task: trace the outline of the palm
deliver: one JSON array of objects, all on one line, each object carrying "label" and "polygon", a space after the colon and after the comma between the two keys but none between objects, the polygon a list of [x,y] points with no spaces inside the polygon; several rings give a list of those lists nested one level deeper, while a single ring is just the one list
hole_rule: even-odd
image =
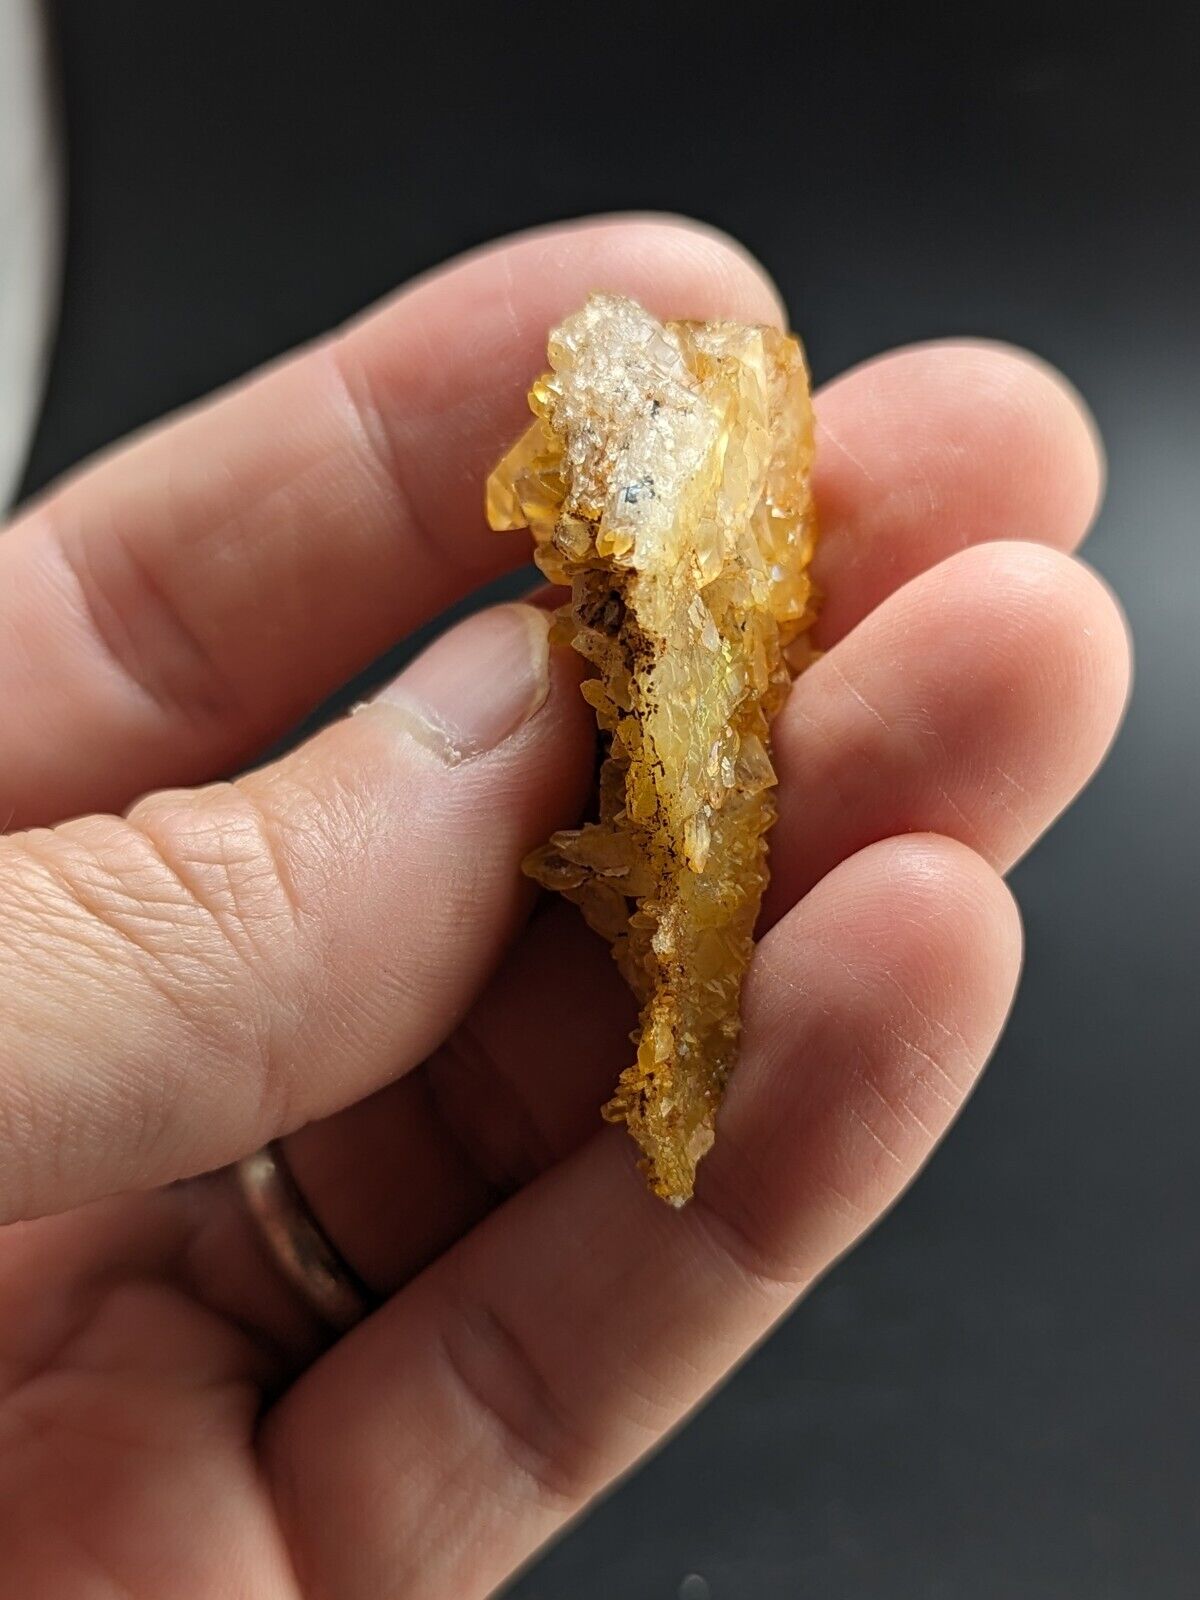
[{"label": "palm", "polygon": [[[28,1599],[112,1590],[133,1597],[180,1593],[226,1600],[232,1592],[282,1599],[303,1594],[276,1509],[274,1463],[258,1451],[262,1415],[303,1357],[310,1329],[277,1294],[249,1295],[257,1331],[220,1308],[231,1275],[228,1251],[246,1254],[244,1281],[254,1280],[253,1240],[239,1227],[234,1196],[164,1191],[98,1203],[82,1212],[21,1225],[0,1239],[0,1308],[5,1386],[0,1406],[0,1503],[6,1507],[5,1572]],[[479,1083],[479,1031],[491,1031],[490,996],[421,1070],[362,1106],[306,1131],[299,1156],[346,1214],[348,1246],[380,1291],[396,1287],[461,1232],[465,1214],[484,1214],[494,1189],[514,1187],[593,1132],[595,1104],[612,1070],[588,1070],[568,1101],[546,1107],[516,1089],[498,1107],[495,1082]],[[449,1092],[462,1110],[452,1136],[478,1155],[442,1195],[443,1209],[408,1219],[418,1226],[376,1225],[406,1215],[403,1204],[380,1207],[379,1189],[344,1181],[353,1172],[395,1173],[395,1150],[409,1142],[428,1155],[431,1129],[418,1123],[417,1106],[428,1101],[428,1083],[462,1080]],[[628,996],[614,980],[606,954],[569,918],[553,934],[578,944],[581,985],[606,1001],[580,1031],[584,1041],[601,1045],[632,1025]],[[300,1434],[290,1472],[323,1447]],[[537,955],[549,930],[537,927],[522,941],[521,954]],[[541,1058],[549,1065],[558,1047],[548,1025],[540,1036]],[[546,997],[512,994],[533,1015]]]},{"label": "palm", "polygon": [[[1000,879],[1099,761],[1120,710],[1126,664],[1119,618],[1096,581],[1052,549],[986,542],[1014,532],[1068,547],[1084,534],[1098,487],[1095,451],[1073,400],[1038,368],[1008,352],[964,345],[906,352],[848,377],[822,397],[823,646],[776,725],[781,808],[763,936],[746,990],[743,1057],[692,1207],[676,1215],[644,1193],[622,1133],[597,1129],[597,1108],[625,1060],[633,1007],[606,955],[566,906],[530,905],[516,857],[576,813],[589,777],[590,734],[569,661],[556,660],[547,699],[525,729],[480,763],[437,774],[376,711],[243,789],[230,825],[227,796],[139,808],[138,916],[94,872],[129,835],[89,823],[12,840],[0,863],[0,933],[48,858],[118,942],[99,970],[121,1030],[88,1024],[75,1068],[91,1098],[57,1105],[58,1144],[1,1130],[8,1215],[62,1212],[0,1233],[0,1563],[15,1593],[38,1597],[482,1596],[695,1404],[905,1185],[961,1102],[1003,1022],[1020,941]],[[69,490],[58,531],[75,516],[138,531],[146,482],[176,484],[190,451],[251,465],[235,531],[259,562],[210,560],[213,494],[146,518],[147,540],[190,528],[157,556],[186,604],[203,588],[228,676],[256,688],[190,720],[126,715],[116,763],[111,713],[92,749],[91,677],[6,734],[19,822],[39,823],[221,769],[452,594],[376,580],[408,507],[433,502],[449,528],[472,529],[480,477],[508,433],[547,321],[598,281],[671,300],[669,312],[769,316],[763,283],[720,243],[656,224],[617,224],[514,245],[432,285],[353,336],[374,405],[421,404],[381,450],[378,414],[358,400],[349,441],[339,388],[339,449],[360,452],[357,495],[312,462],[270,458],[280,403],[312,408],[314,394],[285,373],[256,427],[213,411],[152,464]],[[323,1355],[321,1329],[273,1270],[225,1173],[162,1188],[289,1130],[288,1160],[322,1224],[384,1304]],[[482,320],[457,378],[407,372],[388,340],[412,353],[459,334],[465,314]],[[288,671],[242,625],[249,581],[283,596]],[[463,399],[484,337],[502,338],[503,403]],[[451,566],[457,585],[519,555],[471,530]],[[195,829],[209,805],[224,807],[219,881],[220,898]],[[458,454],[440,465],[410,437],[428,409]],[[144,967],[122,988],[129,947],[155,961],[152,1021],[140,1029]],[[276,899],[280,808],[297,837],[286,896]],[[157,697],[178,708],[180,663],[154,657]],[[277,834],[269,872],[245,843],[266,817]],[[34,1010],[16,1038],[76,1038]],[[154,874],[178,853],[182,813],[190,857],[165,888]],[[3,597],[21,589],[19,572],[0,582],[0,677],[6,661]],[[162,579],[134,583],[123,604],[163,593]],[[314,357],[308,382],[325,396],[329,365]],[[73,957],[23,971],[30,989]],[[87,974],[61,991],[86,1012]],[[17,563],[34,547],[20,528],[8,542]]]},{"label": "palm", "polygon": [[[267,1483],[256,1458],[254,1440],[262,1393],[262,1360],[250,1339],[180,1289],[170,1267],[178,1238],[161,1197],[104,1203],[93,1214],[28,1225],[8,1248],[4,1262],[5,1392],[0,1408],[0,1503],[4,1504],[3,1566],[12,1591],[39,1600],[60,1596],[189,1594],[200,1600],[232,1594],[296,1595]],[[100,1260],[130,1281],[100,1291],[90,1279]]]}]

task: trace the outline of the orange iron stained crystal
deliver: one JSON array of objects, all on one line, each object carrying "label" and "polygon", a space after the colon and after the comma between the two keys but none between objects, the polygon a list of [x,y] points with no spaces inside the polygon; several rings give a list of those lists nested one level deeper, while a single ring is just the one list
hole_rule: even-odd
[{"label": "orange iron stained crystal", "polygon": [[539,569],[571,596],[556,614],[556,633],[592,664],[582,692],[596,714],[603,747],[597,820],[556,834],[523,864],[530,877],[573,900],[606,941],[641,1008],[634,1061],[622,1074],[604,1116],[628,1124],[652,1191],[677,1206],[691,1198],[697,1163],[713,1144],[716,1115],[738,1048],[740,992],[767,877],[766,835],[776,815],[768,728],[808,651],[799,636],[813,622],[815,598],[809,572],[816,531],[810,483],[813,425],[807,373],[799,341],[773,328],[726,323],[660,322],[628,298],[598,293],[549,336],[549,371],[535,382],[528,398],[535,420],[490,476],[486,510],[493,529],[530,528]]}]

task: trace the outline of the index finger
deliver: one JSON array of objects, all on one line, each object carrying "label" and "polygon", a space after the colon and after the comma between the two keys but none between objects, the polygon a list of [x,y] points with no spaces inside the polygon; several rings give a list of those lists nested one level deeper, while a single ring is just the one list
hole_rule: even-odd
[{"label": "index finger", "polygon": [[763,270],[724,235],[677,219],[607,219],[520,235],[426,277],[348,328],[88,468],[29,510],[0,541],[0,746],[5,753],[0,822],[25,827],[87,810],[119,809],[148,788],[202,781],[250,756],[410,630],[483,582],[529,559],[526,536],[492,534],[482,519],[483,477],[522,425],[525,390],[544,363],[546,330],[599,286],[631,294],[662,315],[778,322],[780,303]]}]

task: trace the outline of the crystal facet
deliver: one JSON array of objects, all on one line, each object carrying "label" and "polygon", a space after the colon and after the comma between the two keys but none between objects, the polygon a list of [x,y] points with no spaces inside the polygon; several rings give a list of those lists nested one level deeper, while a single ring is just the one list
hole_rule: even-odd
[{"label": "crystal facet", "polygon": [[713,1143],[715,1115],[738,1048],[740,990],[767,875],[765,835],[775,816],[768,727],[807,651],[800,637],[815,615],[809,568],[816,532],[810,485],[813,433],[807,374],[798,340],[770,327],[658,321],[629,299],[598,293],[549,336],[550,371],[536,381],[528,397],[535,420],[492,474],[487,487],[487,515],[494,529],[531,528],[537,565],[551,582],[571,589],[557,616],[556,632],[593,665],[582,692],[596,714],[603,745],[598,821],[556,834],[524,863],[532,878],[572,899],[605,940],[641,1006],[635,1060],[622,1074],[604,1116],[625,1123],[640,1147],[649,1184],[663,1198],[682,1205],[692,1194],[696,1164]]}]

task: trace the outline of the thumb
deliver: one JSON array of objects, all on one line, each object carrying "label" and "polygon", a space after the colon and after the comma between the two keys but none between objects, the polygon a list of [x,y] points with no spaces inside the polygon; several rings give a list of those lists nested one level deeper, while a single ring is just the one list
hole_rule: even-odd
[{"label": "thumb", "polygon": [[591,768],[590,720],[578,694],[574,657],[548,648],[548,615],[529,605],[505,605],[477,614],[438,640],[373,702],[282,760],[230,784],[152,794],[123,817],[94,816],[0,840],[0,1221],[57,1211],[116,1190],[156,1185],[228,1162],[273,1137],[358,1099],[421,1060],[464,1012],[530,905],[518,869],[520,855],[577,813]]}]

